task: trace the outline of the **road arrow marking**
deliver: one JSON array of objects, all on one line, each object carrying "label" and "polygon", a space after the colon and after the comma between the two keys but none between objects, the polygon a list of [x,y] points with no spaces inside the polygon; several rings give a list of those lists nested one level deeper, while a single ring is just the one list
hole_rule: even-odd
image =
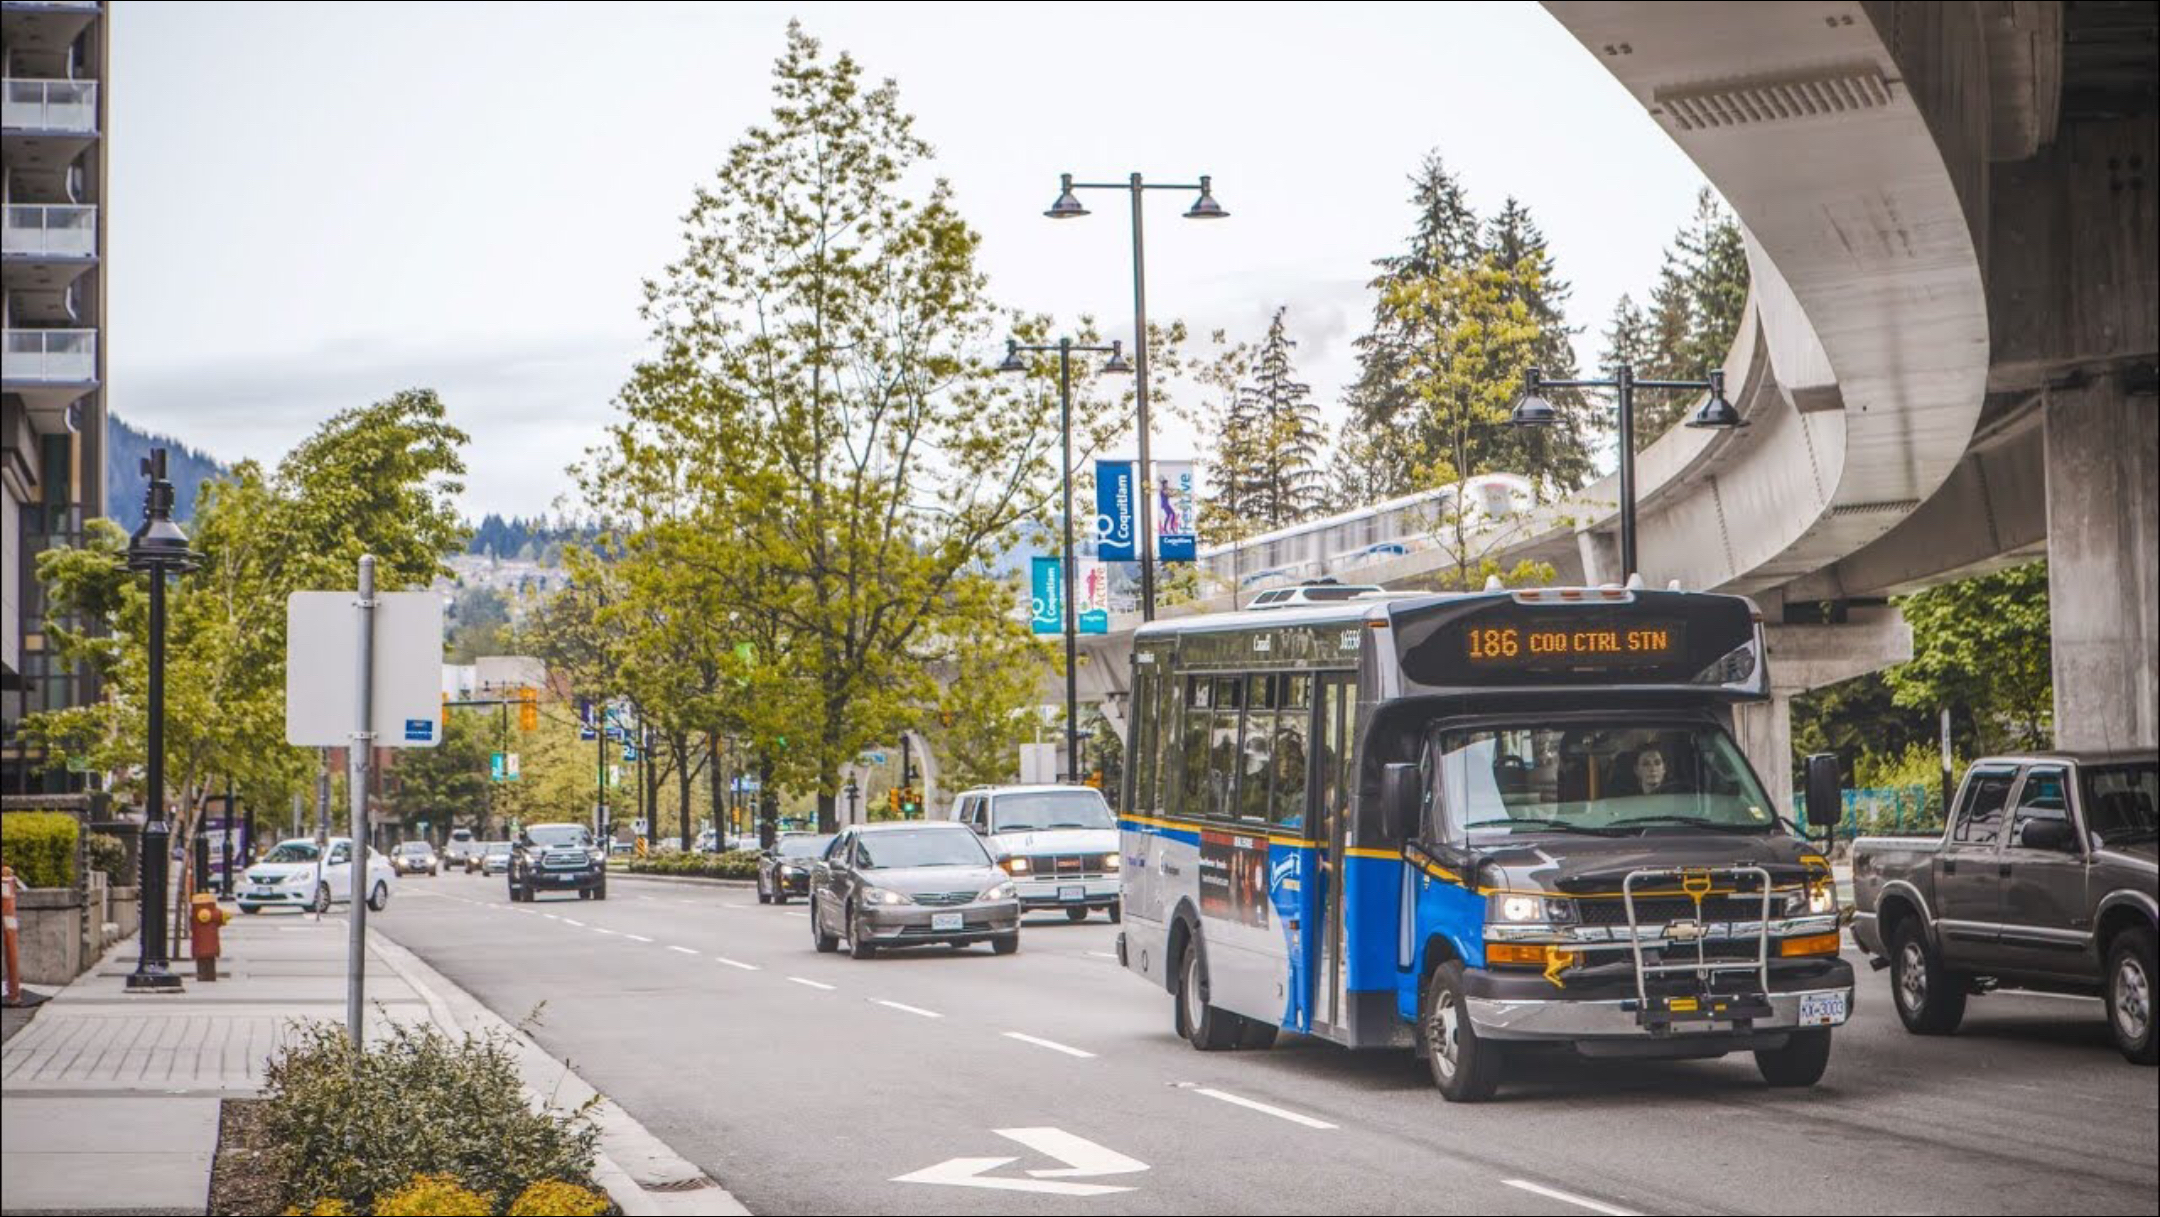
[{"label": "road arrow marking", "polygon": [[1012,1164],[1017,1158],[955,1158],[891,1181],[1016,1191],[1065,1196],[1094,1196],[1130,1191],[1130,1187],[1059,1181],[1065,1178],[1131,1173],[1148,1170],[1148,1165],[1055,1127],[992,1130],[999,1136],[1016,1141],[1037,1152],[1065,1163],[1063,1167],[1028,1171],[1029,1178],[990,1176],[987,1172]]}]

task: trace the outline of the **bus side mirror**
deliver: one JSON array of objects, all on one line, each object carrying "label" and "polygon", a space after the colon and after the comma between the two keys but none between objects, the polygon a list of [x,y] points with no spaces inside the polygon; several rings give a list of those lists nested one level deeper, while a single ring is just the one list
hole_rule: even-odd
[{"label": "bus side mirror", "polygon": [[1390,763],[1382,766],[1380,794],[1383,826],[1390,840],[1402,841],[1410,839],[1415,830],[1417,813],[1417,765],[1408,763]]},{"label": "bus side mirror", "polygon": [[1806,814],[1809,828],[1833,830],[1843,819],[1842,792],[1842,776],[1838,759],[1835,753],[1809,754],[1805,763]]}]

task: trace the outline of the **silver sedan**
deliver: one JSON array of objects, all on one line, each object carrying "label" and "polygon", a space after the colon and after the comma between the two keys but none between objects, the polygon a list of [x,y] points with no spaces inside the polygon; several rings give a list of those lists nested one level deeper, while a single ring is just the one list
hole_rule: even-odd
[{"label": "silver sedan", "polygon": [[962,824],[946,822],[893,822],[847,827],[816,862],[811,878],[811,929],[817,950],[833,952],[845,938],[854,958],[868,958],[885,948],[938,944],[961,946],[988,940],[998,955],[1018,950],[1020,907],[1014,884],[994,863],[976,835]]}]

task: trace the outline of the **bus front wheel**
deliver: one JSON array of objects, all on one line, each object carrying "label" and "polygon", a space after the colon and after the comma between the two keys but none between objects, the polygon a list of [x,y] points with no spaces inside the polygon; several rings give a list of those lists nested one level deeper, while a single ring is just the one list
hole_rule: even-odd
[{"label": "bus front wheel", "polygon": [[1464,998],[1463,965],[1457,960],[1448,960],[1433,972],[1426,985],[1420,1029],[1433,1079],[1444,1098],[1452,1102],[1479,1102],[1491,1098],[1497,1089],[1503,1065],[1501,1046],[1479,1038],[1468,1016]]},{"label": "bus front wheel", "polygon": [[1209,1004],[1205,957],[1200,940],[1195,936],[1186,948],[1181,963],[1179,988],[1175,1006],[1177,1031],[1197,1049],[1204,1051],[1222,1051],[1236,1047],[1242,1038],[1244,1020],[1240,1016]]}]

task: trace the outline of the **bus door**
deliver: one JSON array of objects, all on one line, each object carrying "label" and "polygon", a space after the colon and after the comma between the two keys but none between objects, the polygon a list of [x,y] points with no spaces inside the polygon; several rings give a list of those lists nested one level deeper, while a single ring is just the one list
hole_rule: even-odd
[{"label": "bus door", "polygon": [[1356,705],[1355,674],[1325,673],[1319,677],[1315,691],[1317,722],[1310,788],[1318,840],[1317,932],[1308,935],[1308,971],[1315,993],[1311,1008],[1313,1023],[1339,1032],[1347,1016],[1343,882],[1351,786],[1350,755]]}]

